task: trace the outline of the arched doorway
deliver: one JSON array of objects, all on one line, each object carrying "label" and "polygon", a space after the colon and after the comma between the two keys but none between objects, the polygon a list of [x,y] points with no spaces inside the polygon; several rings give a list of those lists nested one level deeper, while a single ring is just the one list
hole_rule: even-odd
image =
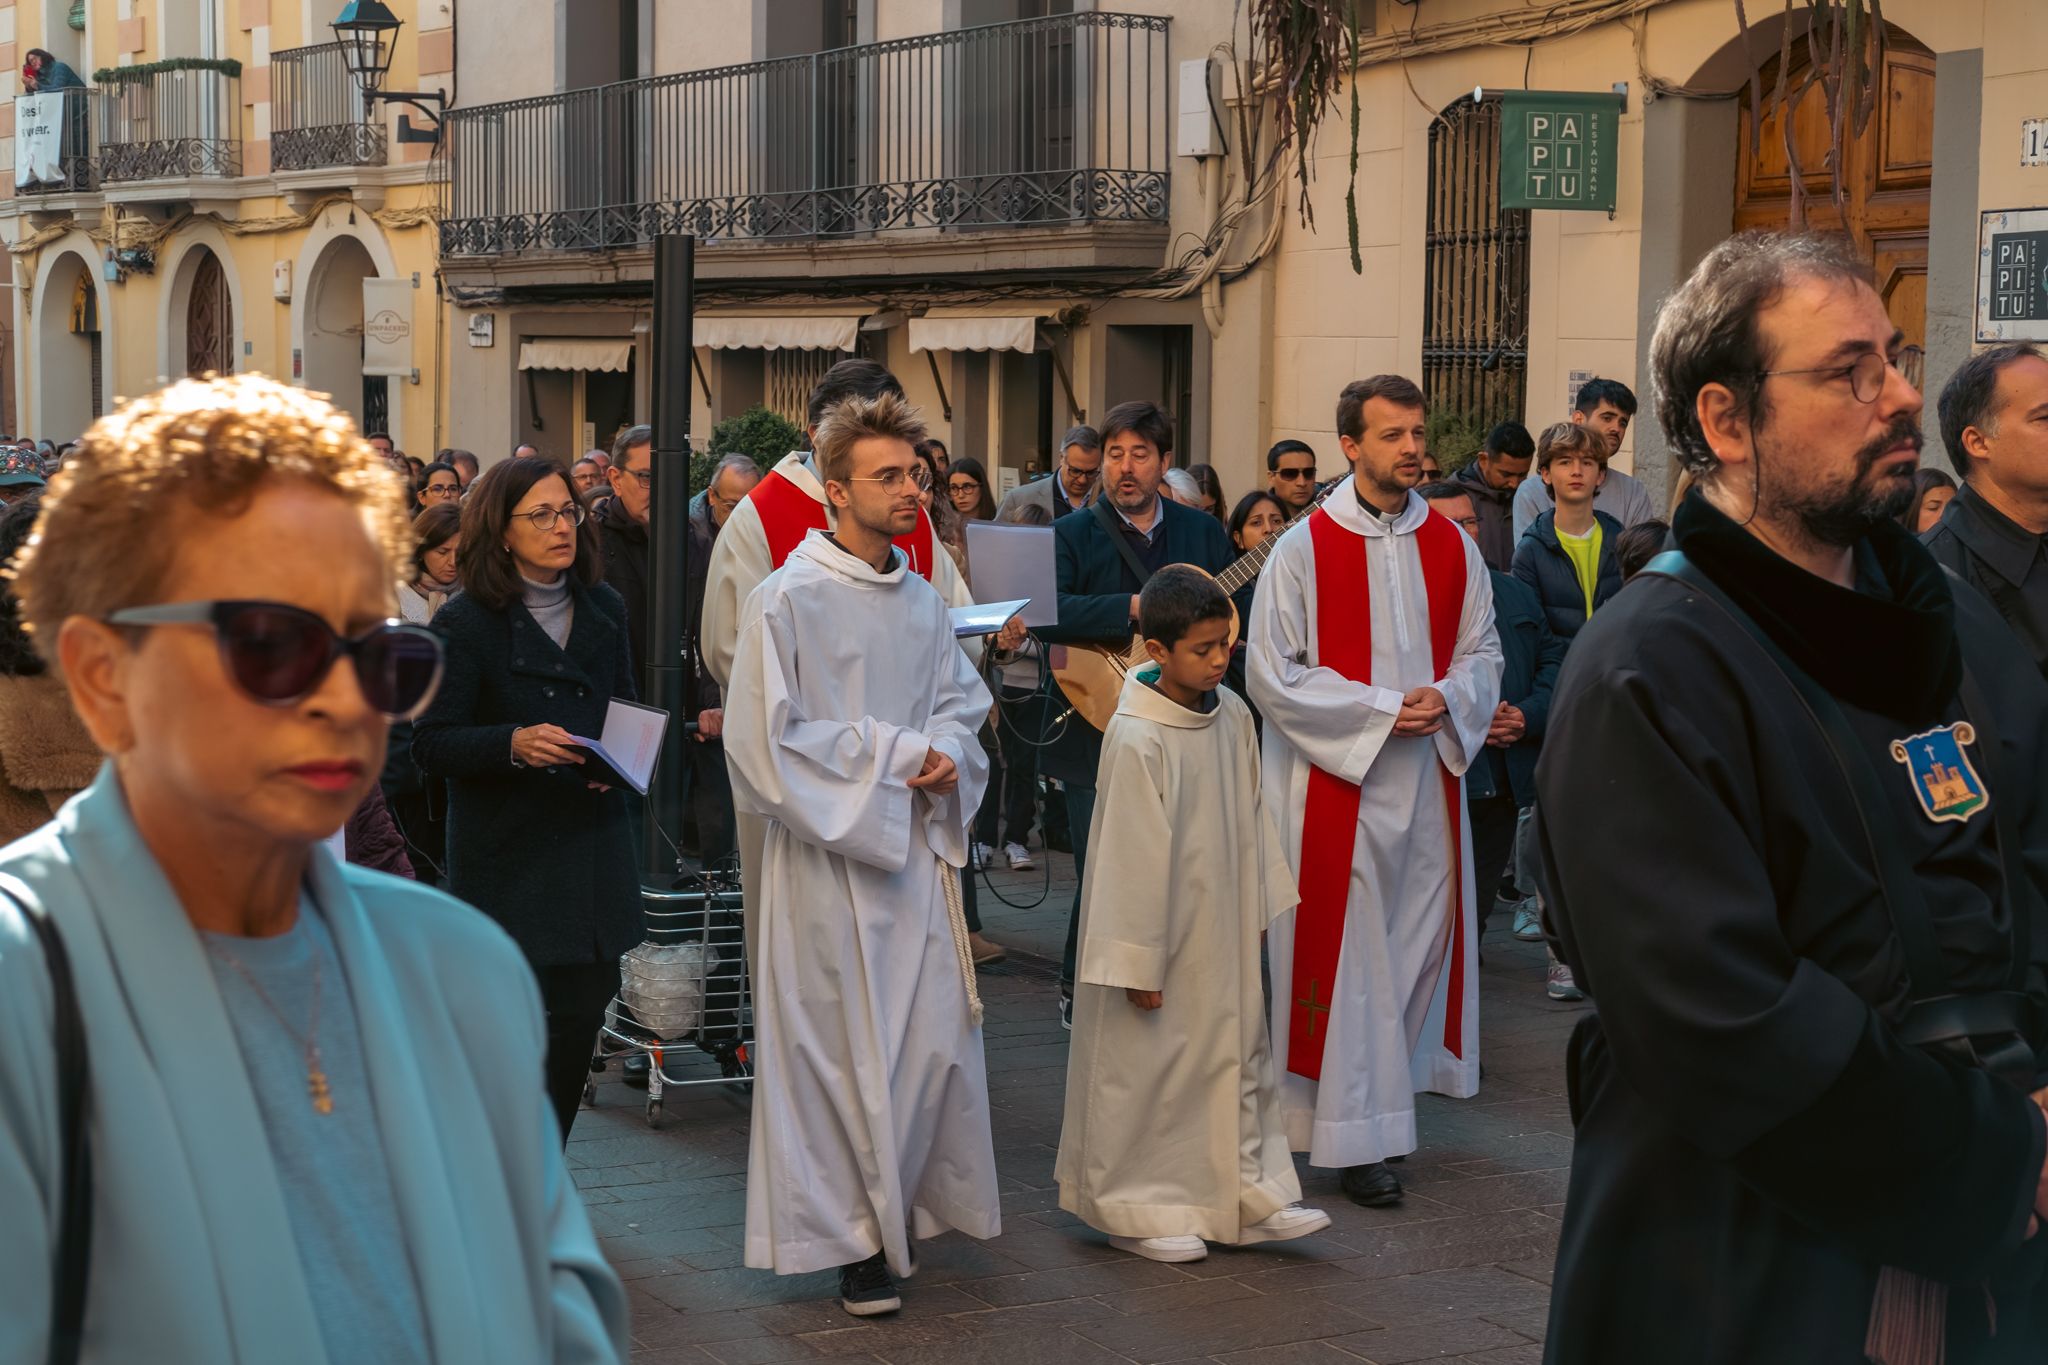
[{"label": "arched doorway", "polygon": [[315,261],[308,286],[310,302],[304,321],[304,383],[308,388],[328,394],[336,406],[351,413],[362,431],[389,430],[389,399],[387,378],[363,376],[364,280],[380,274],[366,247],[355,238],[343,236],[331,241]]},{"label": "arched doorway", "polygon": [[99,296],[90,262],[73,250],[60,255],[47,274],[35,314],[36,405],[31,421],[34,436],[60,442],[78,437],[102,412],[104,350]]},{"label": "arched doorway", "polygon": [[195,262],[191,270],[185,307],[186,373],[195,377],[209,373],[228,374],[234,370],[234,316],[228,281],[220,260],[211,250],[201,247],[192,252]]},{"label": "arched doorway", "polygon": [[[1897,25],[1888,25],[1886,58],[1874,109],[1862,136],[1844,129],[1845,146],[1833,150],[1822,83],[1811,84],[1792,115],[1792,137],[1799,154],[1806,224],[1813,229],[1847,233],[1870,258],[1891,317],[1912,345],[1926,345],[1927,270],[1934,125],[1935,55]],[[1740,101],[1734,229],[1788,227],[1793,187],[1778,111],[1765,114],[1756,153],[1751,153],[1754,114],[1746,87]],[[1787,90],[1794,89],[1809,67],[1804,42],[1798,41],[1786,77]],[[1839,205],[1834,197],[1831,153],[1841,154],[1843,195]],[[1761,86],[1767,93],[1778,85],[1778,59],[1774,56],[1762,71]]]},{"label": "arched doorway", "polygon": [[1425,302],[1422,347],[1423,387],[1432,412],[1482,435],[1500,420],[1521,420],[1524,412],[1530,291],[1528,210],[1500,207],[1501,105],[1497,97],[1476,102],[1466,96],[1444,110],[1429,129]]}]

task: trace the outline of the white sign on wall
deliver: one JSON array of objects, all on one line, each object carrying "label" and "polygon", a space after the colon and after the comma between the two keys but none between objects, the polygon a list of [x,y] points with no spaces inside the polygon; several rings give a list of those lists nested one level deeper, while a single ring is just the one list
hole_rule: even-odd
[{"label": "white sign on wall", "polygon": [[414,288],[408,279],[364,278],[363,283],[363,375],[384,376],[409,377],[414,366],[412,316]]},{"label": "white sign on wall", "polygon": [[1563,412],[1568,415],[1574,410],[1579,391],[1584,385],[1596,377],[1593,370],[1574,369],[1569,371]]},{"label": "white sign on wall", "polygon": [[2022,120],[2022,155],[2020,164],[2024,167],[2048,165],[2048,118]]}]

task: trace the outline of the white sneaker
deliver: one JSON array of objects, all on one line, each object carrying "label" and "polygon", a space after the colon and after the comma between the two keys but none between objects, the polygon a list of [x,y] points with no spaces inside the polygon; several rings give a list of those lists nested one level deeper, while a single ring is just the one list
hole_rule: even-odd
[{"label": "white sneaker", "polygon": [[989,845],[977,841],[972,846],[972,863],[975,868],[982,868],[987,866],[991,857],[991,850]]},{"label": "white sneaker", "polygon": [[1332,1223],[1328,1214],[1320,1210],[1294,1205],[1277,1211],[1266,1218],[1241,1230],[1237,1245],[1251,1245],[1263,1242],[1292,1240],[1324,1230]]},{"label": "white sneaker", "polygon": [[1201,1238],[1191,1235],[1139,1238],[1112,1236],[1108,1239],[1113,1247],[1153,1261],[1175,1263],[1199,1261],[1207,1256],[1207,1247]]},{"label": "white sneaker", "polygon": [[1011,870],[1016,871],[1029,870],[1035,868],[1035,863],[1030,853],[1023,845],[1013,841],[1005,845],[1004,852],[1007,857]]},{"label": "white sneaker", "polygon": [[1511,932],[1516,939],[1524,941],[1541,941],[1544,937],[1539,911],[1533,900],[1523,902],[1515,911]]}]

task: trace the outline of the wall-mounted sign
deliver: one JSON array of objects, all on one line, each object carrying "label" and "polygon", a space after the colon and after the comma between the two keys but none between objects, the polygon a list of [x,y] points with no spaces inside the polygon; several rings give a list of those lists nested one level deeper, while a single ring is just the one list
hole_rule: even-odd
[{"label": "wall-mounted sign", "polygon": [[1977,341],[2048,340],[2048,208],[1987,211],[1981,215],[1979,276],[1975,331]]},{"label": "wall-mounted sign", "polygon": [[1570,414],[1575,408],[1579,392],[1582,387],[1596,377],[1594,371],[1582,369],[1570,369],[1568,374],[1563,412]]},{"label": "wall-mounted sign", "polygon": [[494,327],[495,315],[487,313],[470,314],[468,321],[468,338],[470,346],[478,348],[491,348],[494,344]]},{"label": "wall-mounted sign", "polygon": [[273,298],[279,301],[289,301],[292,296],[292,260],[277,260],[273,264]]},{"label": "wall-mounted sign", "polygon": [[413,308],[413,286],[405,279],[373,278],[363,279],[363,375],[370,376],[408,377],[412,370]]},{"label": "wall-mounted sign", "polygon": [[1526,91],[1502,91],[1500,196],[1502,208],[1513,208],[1614,212],[1616,202],[1617,141],[1622,98],[1612,93]]},{"label": "wall-mounted sign", "polygon": [[2048,165],[2048,118],[2022,120],[2022,156],[2020,164],[2024,167],[2043,165]]}]

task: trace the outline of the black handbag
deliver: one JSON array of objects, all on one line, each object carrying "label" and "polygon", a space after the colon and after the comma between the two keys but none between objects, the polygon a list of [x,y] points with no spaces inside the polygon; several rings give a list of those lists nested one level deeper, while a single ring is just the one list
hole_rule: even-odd
[{"label": "black handbag", "polygon": [[2019,836],[2011,819],[2009,789],[2001,785],[1999,741],[1994,718],[1966,663],[1958,695],[1965,714],[1978,733],[1977,752],[1989,790],[2013,954],[2007,989],[1958,995],[1951,988],[1927,907],[1911,868],[1905,863],[1892,809],[1860,741],[1835,698],[1792,662],[1772,638],[1702,570],[1678,551],[1666,551],[1646,566],[1645,572],[1675,579],[1693,588],[1746,630],[1789,682],[1825,739],[1843,776],[1876,869],[1879,888],[1904,955],[1911,993],[1905,1016],[1894,1025],[1899,1041],[1991,1073],[2026,1093],[2035,1087],[2042,1027],[2040,1006],[2027,991],[2034,909],[2031,883],[2020,863]]},{"label": "black handbag", "polygon": [[28,898],[2,885],[0,892],[16,905],[41,943],[53,989],[55,1060],[57,1074],[62,1180],[59,1208],[59,1227],[52,1287],[52,1313],[47,1359],[50,1365],[74,1365],[80,1358],[88,1280],[92,1207],[92,1179],[88,1133],[90,1079],[84,1022],[79,1006],[68,955],[54,921]]}]

